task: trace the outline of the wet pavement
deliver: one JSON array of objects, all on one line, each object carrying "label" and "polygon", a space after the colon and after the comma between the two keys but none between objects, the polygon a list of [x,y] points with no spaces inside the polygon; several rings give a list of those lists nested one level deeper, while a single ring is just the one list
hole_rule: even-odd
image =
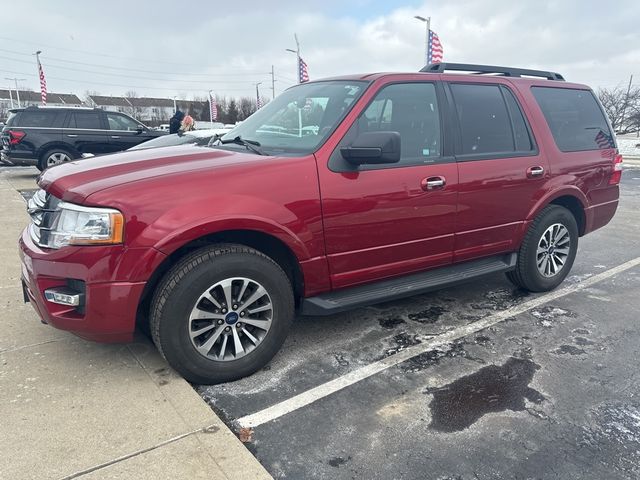
[{"label": "wet pavement", "polygon": [[[634,266],[572,293],[547,301],[486,328],[428,350],[315,401],[255,427],[248,447],[275,478],[386,479],[633,479],[640,478],[640,328],[638,324],[640,267]],[[195,388],[232,429],[239,430],[238,420],[309,390],[436,339],[445,332],[467,326],[539,297],[514,288],[500,274],[455,288],[324,318],[299,317],[282,351],[265,369],[246,379],[219,386]],[[576,285],[639,256],[640,168],[624,171],[621,204],[617,216],[609,226],[581,239],[576,264],[562,287]]]}]

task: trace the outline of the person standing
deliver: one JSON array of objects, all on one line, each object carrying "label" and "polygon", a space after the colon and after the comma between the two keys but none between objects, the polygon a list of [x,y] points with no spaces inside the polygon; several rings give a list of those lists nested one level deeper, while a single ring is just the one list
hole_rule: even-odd
[{"label": "person standing", "polygon": [[183,112],[179,110],[176,111],[169,121],[169,134],[175,134],[179,132],[181,127],[181,124],[185,116]]}]

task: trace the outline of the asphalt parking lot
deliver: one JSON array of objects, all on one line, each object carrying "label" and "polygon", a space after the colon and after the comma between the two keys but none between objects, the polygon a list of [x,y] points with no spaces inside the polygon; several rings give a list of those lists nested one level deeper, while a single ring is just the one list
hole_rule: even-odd
[{"label": "asphalt parking lot", "polygon": [[254,430],[248,447],[275,478],[392,479],[634,479],[640,477],[640,326],[637,319],[640,308],[640,218],[640,168],[632,167],[624,171],[620,207],[612,224],[582,239],[572,274],[557,291],[535,296],[515,289],[499,274],[475,283],[330,317],[298,319],[282,351],[267,368],[248,378],[220,386],[194,387],[236,433],[243,427]]}]

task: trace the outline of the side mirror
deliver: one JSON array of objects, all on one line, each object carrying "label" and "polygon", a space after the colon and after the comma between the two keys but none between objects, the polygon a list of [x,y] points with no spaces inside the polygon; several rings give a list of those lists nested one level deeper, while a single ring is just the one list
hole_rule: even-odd
[{"label": "side mirror", "polygon": [[355,165],[366,164],[377,164],[396,163],[400,161],[401,153],[401,138],[399,132],[387,131],[364,132],[355,139],[351,146],[341,148],[341,153],[344,159]]},{"label": "side mirror", "polygon": [[139,134],[144,132],[146,129],[144,126],[139,124],[136,128],[136,132]]}]

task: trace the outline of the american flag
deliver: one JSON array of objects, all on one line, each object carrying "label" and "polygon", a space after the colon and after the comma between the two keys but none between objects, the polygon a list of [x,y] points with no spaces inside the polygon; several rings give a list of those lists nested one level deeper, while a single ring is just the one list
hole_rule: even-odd
[{"label": "american flag", "polygon": [[601,130],[600,129],[594,140],[600,149],[610,149],[615,147],[613,140],[611,135],[608,135]]},{"label": "american flag", "polygon": [[263,107],[262,102],[262,101],[260,97],[261,96],[257,96],[257,110],[258,110]]},{"label": "american flag", "polygon": [[39,59],[39,57],[37,57],[38,69],[40,82],[41,92],[41,97],[42,105],[46,107],[47,99],[47,88],[46,81],[44,73],[43,68]]},{"label": "american flag", "polygon": [[299,66],[298,64],[299,70],[299,83],[304,83],[309,81],[308,68],[307,64],[304,61],[301,57],[298,58],[299,62]]},{"label": "american flag", "polygon": [[443,61],[443,47],[441,43],[437,34],[433,31],[429,30],[428,46],[427,59],[427,64],[440,63]]},{"label": "american flag", "polygon": [[217,103],[214,97],[211,93],[209,93],[210,113],[210,117],[211,121],[213,121],[217,120],[218,113],[217,104]]}]

